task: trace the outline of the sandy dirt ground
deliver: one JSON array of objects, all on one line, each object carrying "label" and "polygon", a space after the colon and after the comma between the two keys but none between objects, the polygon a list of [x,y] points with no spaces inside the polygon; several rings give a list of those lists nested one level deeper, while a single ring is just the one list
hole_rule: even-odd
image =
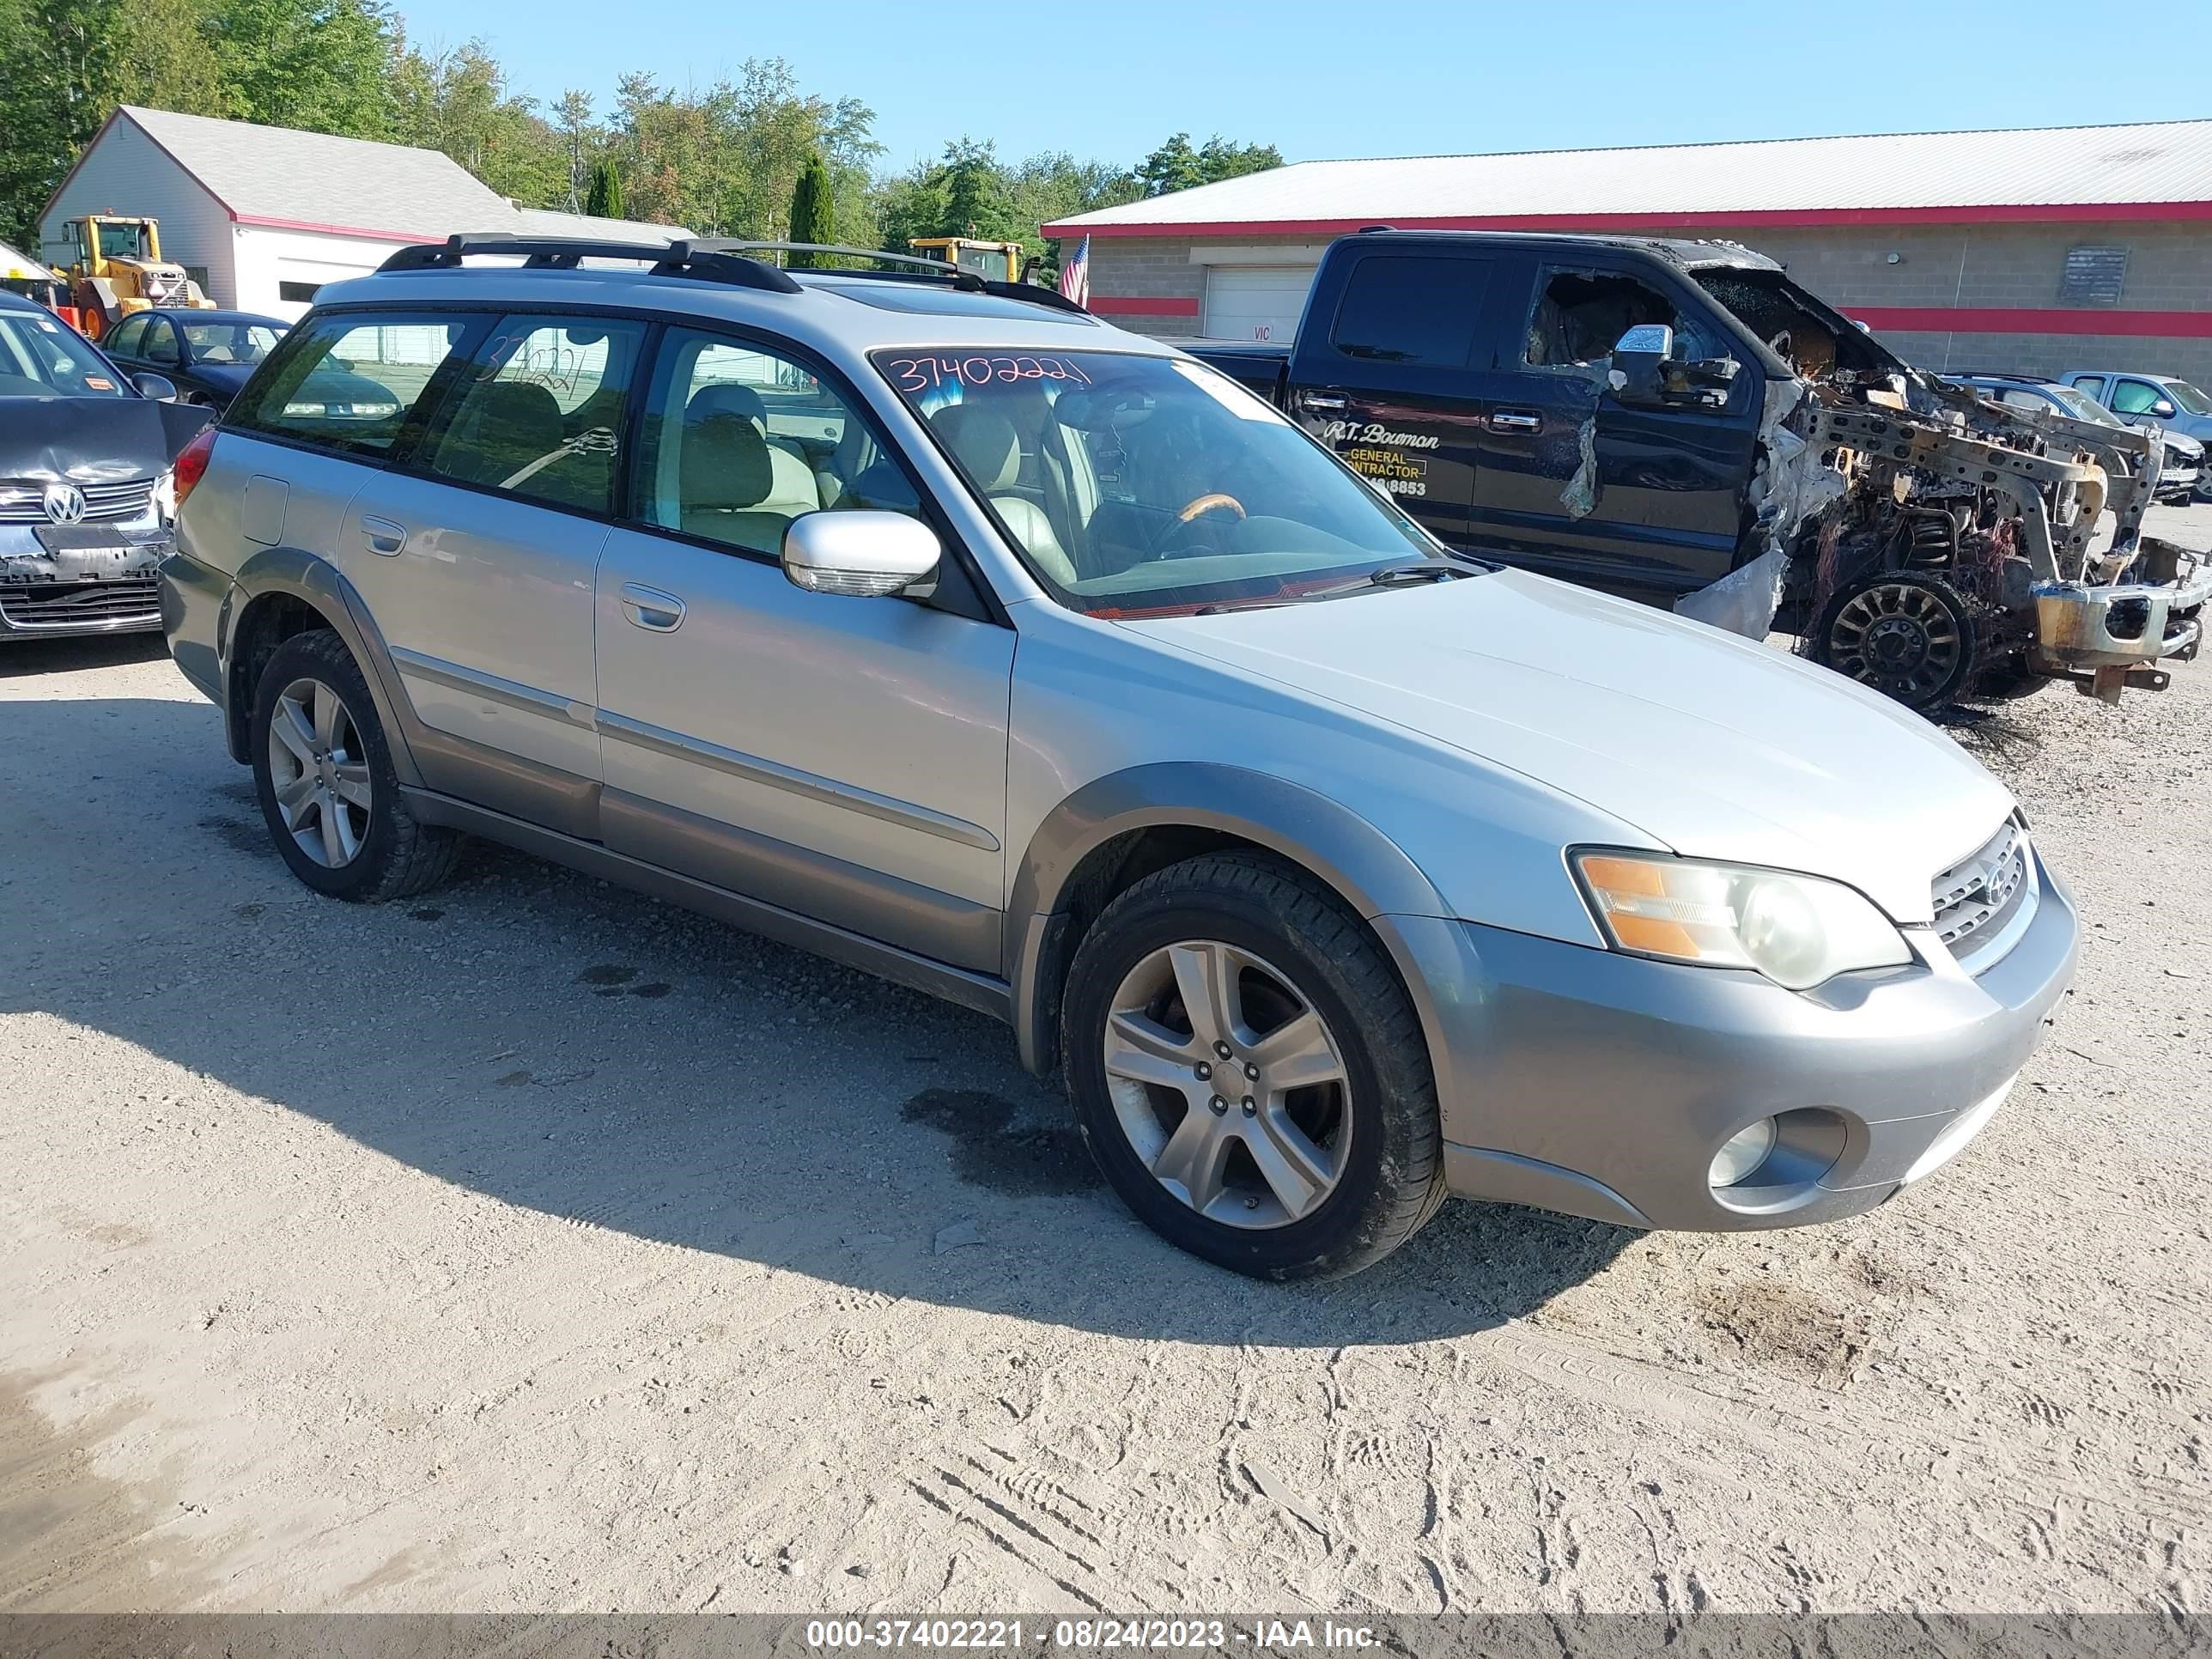
[{"label": "sandy dirt ground", "polygon": [[288,877],[205,705],[148,644],[13,649],[0,658],[0,1609],[319,1610],[2203,1610],[2212,1597],[2212,1215],[2204,1048],[2212,946],[2212,664],[2114,709],[2054,690],[1962,735],[2022,796],[2087,919],[2081,978],[2008,1108],[1941,1176],[1846,1225],[1735,1237],[1649,1236],[1510,1209],[1457,1205],[1382,1268],[1336,1285],[1266,1288],[1177,1255],[1127,1218],[1085,1164],[1059,1099],[1018,1071],[1010,1035],[988,1022],[517,856],[481,850],[447,890],[380,909],[322,902]]}]

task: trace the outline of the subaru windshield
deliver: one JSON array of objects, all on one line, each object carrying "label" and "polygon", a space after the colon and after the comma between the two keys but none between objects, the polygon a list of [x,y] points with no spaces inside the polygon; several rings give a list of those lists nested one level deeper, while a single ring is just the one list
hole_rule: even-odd
[{"label": "subaru windshield", "polygon": [[931,430],[979,498],[988,504],[1046,588],[1072,607],[1103,617],[1150,616],[1276,603],[1334,592],[1364,591],[1413,567],[1461,573],[1468,569],[1327,450],[1268,405],[1217,372],[1187,360],[1091,350],[1030,353],[899,349],[877,351],[872,361]]}]

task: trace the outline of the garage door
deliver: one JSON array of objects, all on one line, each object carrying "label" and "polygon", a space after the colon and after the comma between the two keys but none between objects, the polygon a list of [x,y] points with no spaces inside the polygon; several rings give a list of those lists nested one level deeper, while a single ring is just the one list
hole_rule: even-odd
[{"label": "garage door", "polygon": [[1201,329],[1206,337],[1217,339],[1289,341],[1292,337],[1317,267],[1311,266],[1208,267]]}]

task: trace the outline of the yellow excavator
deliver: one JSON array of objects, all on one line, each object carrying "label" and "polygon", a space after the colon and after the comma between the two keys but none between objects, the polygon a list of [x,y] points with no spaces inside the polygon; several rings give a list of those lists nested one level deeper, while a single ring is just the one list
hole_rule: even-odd
[{"label": "yellow excavator", "polygon": [[151,217],[107,215],[88,216],[67,222],[66,231],[75,258],[66,274],[82,331],[94,340],[102,337],[130,313],[155,307],[214,309],[212,303],[179,265],[162,261],[157,222]]}]

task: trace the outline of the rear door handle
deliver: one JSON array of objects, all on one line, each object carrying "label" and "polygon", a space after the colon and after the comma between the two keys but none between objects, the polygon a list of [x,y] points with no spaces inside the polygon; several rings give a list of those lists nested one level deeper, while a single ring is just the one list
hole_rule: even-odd
[{"label": "rear door handle", "polygon": [[396,556],[402,551],[407,537],[406,528],[397,523],[377,517],[364,515],[359,522],[363,542],[371,552],[384,556]]},{"label": "rear door handle", "polygon": [[679,598],[659,590],[636,584],[624,584],[619,591],[620,602],[630,623],[650,631],[670,633],[679,628],[687,607]]},{"label": "rear door handle", "polygon": [[1493,410],[1488,417],[1488,426],[1494,431],[1533,433],[1541,430],[1542,418],[1540,411],[1514,408],[1500,408]]},{"label": "rear door handle", "polygon": [[1302,409],[1316,411],[1340,411],[1346,408],[1347,399],[1343,395],[1310,392],[1300,393],[1299,403]]}]

